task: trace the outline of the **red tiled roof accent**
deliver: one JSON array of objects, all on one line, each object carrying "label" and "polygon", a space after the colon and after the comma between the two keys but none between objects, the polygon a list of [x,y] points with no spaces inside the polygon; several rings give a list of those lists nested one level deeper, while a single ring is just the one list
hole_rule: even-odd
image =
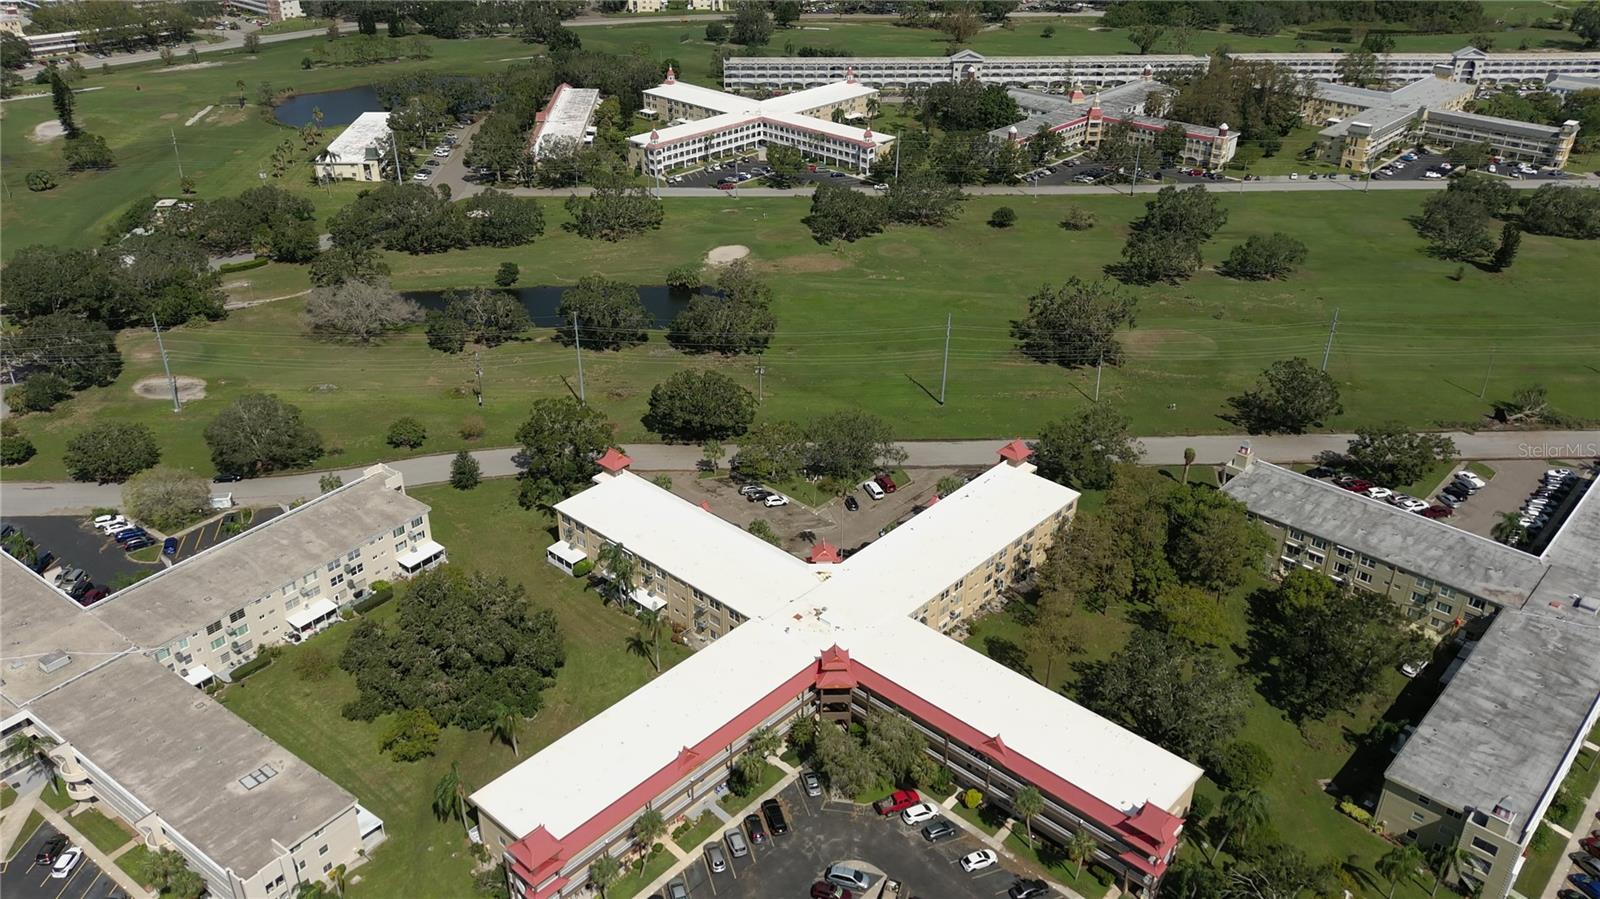
[{"label": "red tiled roof accent", "polygon": [[807,562],[815,564],[836,563],[843,562],[836,547],[824,540],[818,540],[813,546],[807,558]]},{"label": "red tiled roof accent", "polygon": [[1029,458],[1033,453],[1025,441],[1018,438],[1008,443],[998,451],[1001,458],[1013,462],[1022,462]]},{"label": "red tiled roof accent", "polygon": [[610,447],[596,462],[601,468],[614,474],[626,468],[632,464],[632,459],[614,447]]}]

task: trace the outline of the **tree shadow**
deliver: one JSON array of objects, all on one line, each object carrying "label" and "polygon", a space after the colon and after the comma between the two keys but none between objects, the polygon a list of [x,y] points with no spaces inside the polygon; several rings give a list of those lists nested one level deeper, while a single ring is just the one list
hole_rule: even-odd
[{"label": "tree shadow", "polygon": [[991,636],[985,639],[985,652],[990,658],[1006,667],[1031,678],[1033,673],[1025,651],[1019,643],[1003,637]]}]

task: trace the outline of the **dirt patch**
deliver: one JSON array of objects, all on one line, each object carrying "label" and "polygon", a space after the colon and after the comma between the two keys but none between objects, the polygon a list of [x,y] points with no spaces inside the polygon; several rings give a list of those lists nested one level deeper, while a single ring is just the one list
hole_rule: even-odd
[{"label": "dirt patch", "polygon": [[816,273],[838,271],[851,267],[851,261],[839,255],[818,253],[789,257],[772,263],[770,267],[772,271],[792,273]]},{"label": "dirt patch", "polygon": [[[153,376],[141,380],[133,385],[133,392],[141,398],[166,401],[171,399],[172,393],[171,386],[165,376]],[[187,402],[202,399],[206,396],[206,380],[187,376],[175,376],[180,401]]]},{"label": "dirt patch", "polygon": [[225,65],[227,63],[211,61],[209,62],[193,63],[162,68],[154,71],[161,73],[168,73],[204,69]]},{"label": "dirt patch", "polygon": [[158,120],[165,121],[175,121],[182,117],[179,113],[168,113],[160,116]]},{"label": "dirt patch", "polygon": [[207,124],[220,126],[233,125],[243,122],[247,116],[246,109],[234,106],[229,106],[212,112],[202,121]]},{"label": "dirt patch", "polygon": [[1216,349],[1216,340],[1202,334],[1179,329],[1140,329],[1136,328],[1118,336],[1132,356],[1158,355],[1164,353],[1178,353],[1186,357],[1214,353]]},{"label": "dirt patch", "polygon": [[63,127],[58,120],[50,119],[37,125],[30,134],[30,139],[37,143],[44,143],[64,137],[65,132]]},{"label": "dirt patch", "polygon": [[748,247],[743,245],[723,245],[714,248],[707,253],[706,260],[707,264],[715,266],[724,265],[745,257],[749,255],[750,251]]}]

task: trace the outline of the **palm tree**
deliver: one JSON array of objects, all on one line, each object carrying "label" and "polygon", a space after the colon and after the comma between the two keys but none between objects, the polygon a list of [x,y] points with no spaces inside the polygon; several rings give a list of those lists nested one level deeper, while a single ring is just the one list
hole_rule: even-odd
[{"label": "palm tree", "polygon": [[1520,522],[1520,515],[1516,512],[1504,512],[1492,528],[1491,535],[1495,540],[1514,547],[1522,545],[1527,539],[1527,529]]},{"label": "palm tree", "polygon": [[647,610],[640,613],[639,618],[644,628],[649,634],[650,659],[656,672],[660,674],[661,668],[659,642],[661,627],[661,616],[659,612]]},{"label": "palm tree", "polygon": [[1211,862],[1215,863],[1229,837],[1242,837],[1258,829],[1266,823],[1269,817],[1266,796],[1259,790],[1253,789],[1246,792],[1231,793],[1224,797],[1219,805],[1218,819],[1221,824],[1221,834],[1212,851]]},{"label": "palm tree", "polygon": [[656,840],[662,836],[667,830],[666,822],[658,810],[650,808],[643,811],[635,821],[632,828],[633,835],[644,853],[648,854]]},{"label": "palm tree", "polygon": [[520,757],[517,741],[517,734],[522,720],[521,716],[516,710],[502,704],[497,704],[494,710],[491,725],[493,737],[502,741],[512,748],[515,756]]},{"label": "palm tree", "polygon": [[1044,804],[1042,795],[1035,787],[1029,786],[1018,791],[1012,798],[1012,807],[1014,812],[1023,818],[1025,826],[1025,836],[1031,849],[1033,845],[1031,833],[1031,819],[1043,811]]},{"label": "palm tree", "polygon": [[331,885],[339,897],[344,897],[348,884],[348,877],[346,865],[340,864],[329,870],[328,877]]},{"label": "palm tree", "polygon": [[1098,846],[1098,841],[1085,830],[1080,829],[1072,834],[1065,848],[1069,858],[1078,865],[1074,880],[1081,878],[1085,861],[1092,858]]},{"label": "palm tree", "polygon": [[1456,868],[1465,857],[1465,852],[1458,847],[1443,843],[1439,843],[1426,851],[1426,861],[1435,878],[1435,882],[1429,896],[1435,896],[1443,881],[1450,876],[1452,869]]},{"label": "palm tree", "polygon": [[1387,899],[1392,899],[1400,881],[1414,873],[1421,860],[1421,851],[1413,844],[1402,846],[1396,846],[1379,858],[1375,865],[1376,871],[1391,883]]},{"label": "palm tree", "polygon": [[53,783],[60,781],[56,761],[47,751],[56,745],[54,741],[40,735],[20,730],[10,738],[5,747],[3,755],[10,759],[31,758],[33,764],[44,769]]},{"label": "palm tree", "polygon": [[769,726],[763,726],[753,730],[747,742],[747,751],[763,760],[777,751],[782,742],[781,737]]},{"label": "palm tree", "polygon": [[607,889],[617,880],[621,873],[621,866],[617,859],[608,853],[604,853],[590,863],[589,874],[589,880],[600,892],[602,897],[606,896]]},{"label": "palm tree", "polygon": [[1183,483],[1187,485],[1189,477],[1190,468],[1196,460],[1196,452],[1194,448],[1190,447],[1185,447],[1183,454]]},{"label": "palm tree", "polygon": [[466,783],[461,774],[458,763],[452,762],[451,768],[436,785],[432,803],[433,813],[442,821],[454,817],[461,821],[465,829],[469,830],[465,807],[466,798],[468,791]]},{"label": "palm tree", "polygon": [[596,559],[596,567],[609,581],[609,585],[602,594],[606,601],[619,604],[632,595],[637,577],[637,563],[634,557],[622,544],[606,542],[598,551]]}]

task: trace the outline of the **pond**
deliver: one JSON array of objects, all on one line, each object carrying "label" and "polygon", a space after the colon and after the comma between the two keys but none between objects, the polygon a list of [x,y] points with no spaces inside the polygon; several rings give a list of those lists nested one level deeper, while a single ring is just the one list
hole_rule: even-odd
[{"label": "pond", "polygon": [[313,110],[320,109],[323,114],[322,126],[340,126],[350,124],[362,113],[380,111],[384,109],[376,91],[371,85],[365,85],[346,89],[313,93],[296,94],[287,98],[274,109],[274,117],[279,123],[298,128],[314,123]]},{"label": "pond", "polygon": [[[509,289],[521,302],[535,326],[553,328],[562,323],[557,311],[567,286],[535,286]],[[654,318],[654,327],[663,328],[687,307],[694,293],[674,289],[665,285],[643,285],[636,288],[647,311]],[[426,310],[443,310],[449,291],[406,291],[402,295],[417,302]],[[715,288],[703,287],[700,292],[707,295],[716,295]]]}]

